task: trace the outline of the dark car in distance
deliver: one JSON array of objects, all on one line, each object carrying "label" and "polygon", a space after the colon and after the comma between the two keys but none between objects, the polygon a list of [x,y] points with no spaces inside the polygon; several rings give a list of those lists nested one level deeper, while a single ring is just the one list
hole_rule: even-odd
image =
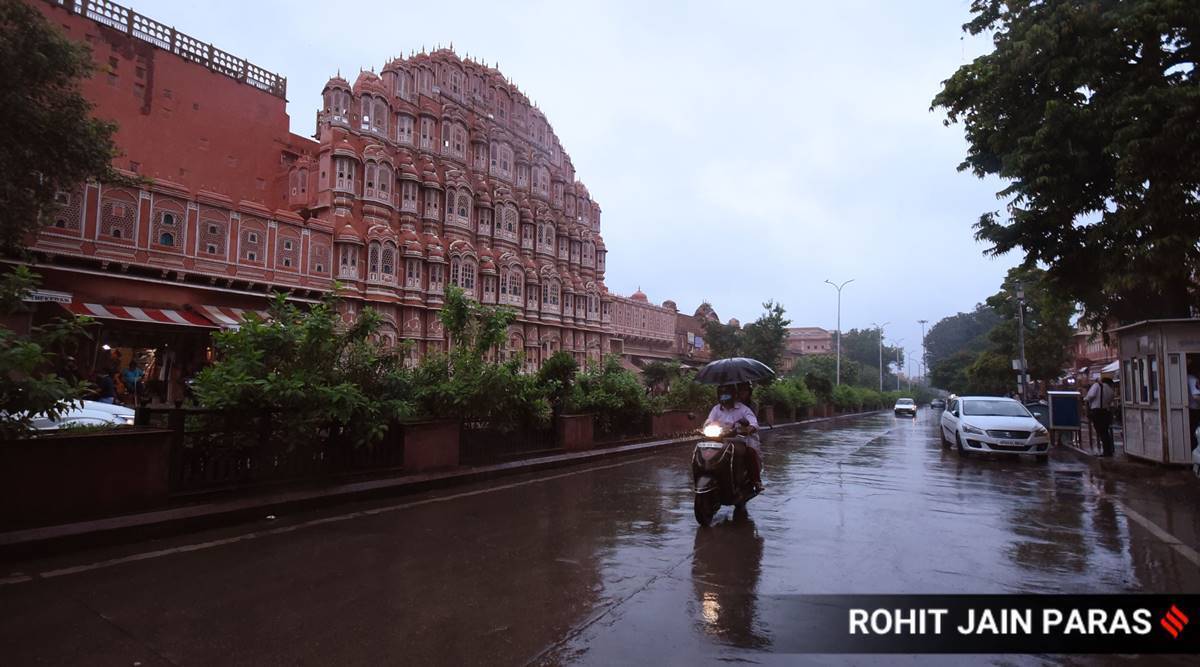
[{"label": "dark car in distance", "polygon": [[931,409],[945,409],[946,405],[945,399],[937,398],[931,401],[930,405]]}]

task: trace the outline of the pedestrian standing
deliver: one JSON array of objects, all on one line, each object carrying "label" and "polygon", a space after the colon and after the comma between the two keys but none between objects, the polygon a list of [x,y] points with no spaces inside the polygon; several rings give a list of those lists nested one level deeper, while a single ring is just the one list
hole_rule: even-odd
[{"label": "pedestrian standing", "polygon": [[1093,384],[1089,390],[1085,399],[1089,410],[1089,418],[1102,446],[1101,456],[1110,457],[1114,455],[1115,448],[1111,429],[1112,419],[1111,406],[1115,396],[1112,378],[1106,378]]},{"label": "pedestrian standing", "polygon": [[115,403],[116,397],[116,387],[113,379],[114,371],[108,368],[103,368],[97,375],[95,381],[96,388],[94,400],[103,403],[111,404]]},{"label": "pedestrian standing", "polygon": [[1196,432],[1197,427],[1200,427],[1200,380],[1198,376],[1196,365],[1194,363],[1188,366],[1187,382],[1188,392],[1189,426],[1191,432],[1192,444],[1192,451],[1196,449],[1198,444]]}]

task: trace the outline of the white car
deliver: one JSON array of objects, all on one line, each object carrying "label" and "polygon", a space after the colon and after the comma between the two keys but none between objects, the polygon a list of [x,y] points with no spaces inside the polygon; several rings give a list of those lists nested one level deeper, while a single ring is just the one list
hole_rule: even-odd
[{"label": "white car", "polygon": [[942,414],[940,422],[940,433],[943,446],[954,445],[960,454],[965,455],[970,452],[977,452],[1036,455],[1039,461],[1047,461],[1049,446],[1049,432],[1020,402],[1009,398],[982,396],[955,397]]},{"label": "white car", "polygon": [[88,400],[77,401],[57,419],[52,419],[44,413],[35,415],[31,425],[34,430],[47,431],[73,427],[90,426],[125,426],[134,424],[135,410],[124,406]]},{"label": "white car", "polygon": [[917,406],[914,400],[910,398],[898,398],[894,406],[894,412],[897,417],[904,414],[914,417],[917,415]]}]

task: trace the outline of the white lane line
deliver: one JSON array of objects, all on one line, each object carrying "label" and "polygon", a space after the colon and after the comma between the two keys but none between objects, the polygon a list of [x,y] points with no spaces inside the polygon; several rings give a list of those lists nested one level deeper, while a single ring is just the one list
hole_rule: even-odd
[{"label": "white lane line", "polygon": [[[645,462],[653,457],[642,457],[636,459],[564,473],[449,495],[365,510],[307,521],[292,525],[248,533],[233,537],[139,553],[92,563],[40,572],[36,576],[40,578],[52,578],[101,569],[123,564],[159,558],[175,554],[204,550],[259,538],[289,533],[306,528],[407,509],[541,483],[573,476]],[[0,579],[0,586],[30,581],[33,577],[21,575]]]},{"label": "white lane line", "polygon": [[1152,534],[1161,541],[1169,546],[1195,565],[1200,567],[1200,553],[1160,527],[1144,516],[1130,508],[1122,502],[1110,498],[1122,511],[1125,515]]}]

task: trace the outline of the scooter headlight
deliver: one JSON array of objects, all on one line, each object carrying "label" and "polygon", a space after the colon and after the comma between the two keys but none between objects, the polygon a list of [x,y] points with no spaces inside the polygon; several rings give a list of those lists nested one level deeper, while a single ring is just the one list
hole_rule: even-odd
[{"label": "scooter headlight", "polygon": [[705,426],[702,432],[705,437],[710,438],[717,438],[723,433],[723,429],[719,424],[713,423]]}]

